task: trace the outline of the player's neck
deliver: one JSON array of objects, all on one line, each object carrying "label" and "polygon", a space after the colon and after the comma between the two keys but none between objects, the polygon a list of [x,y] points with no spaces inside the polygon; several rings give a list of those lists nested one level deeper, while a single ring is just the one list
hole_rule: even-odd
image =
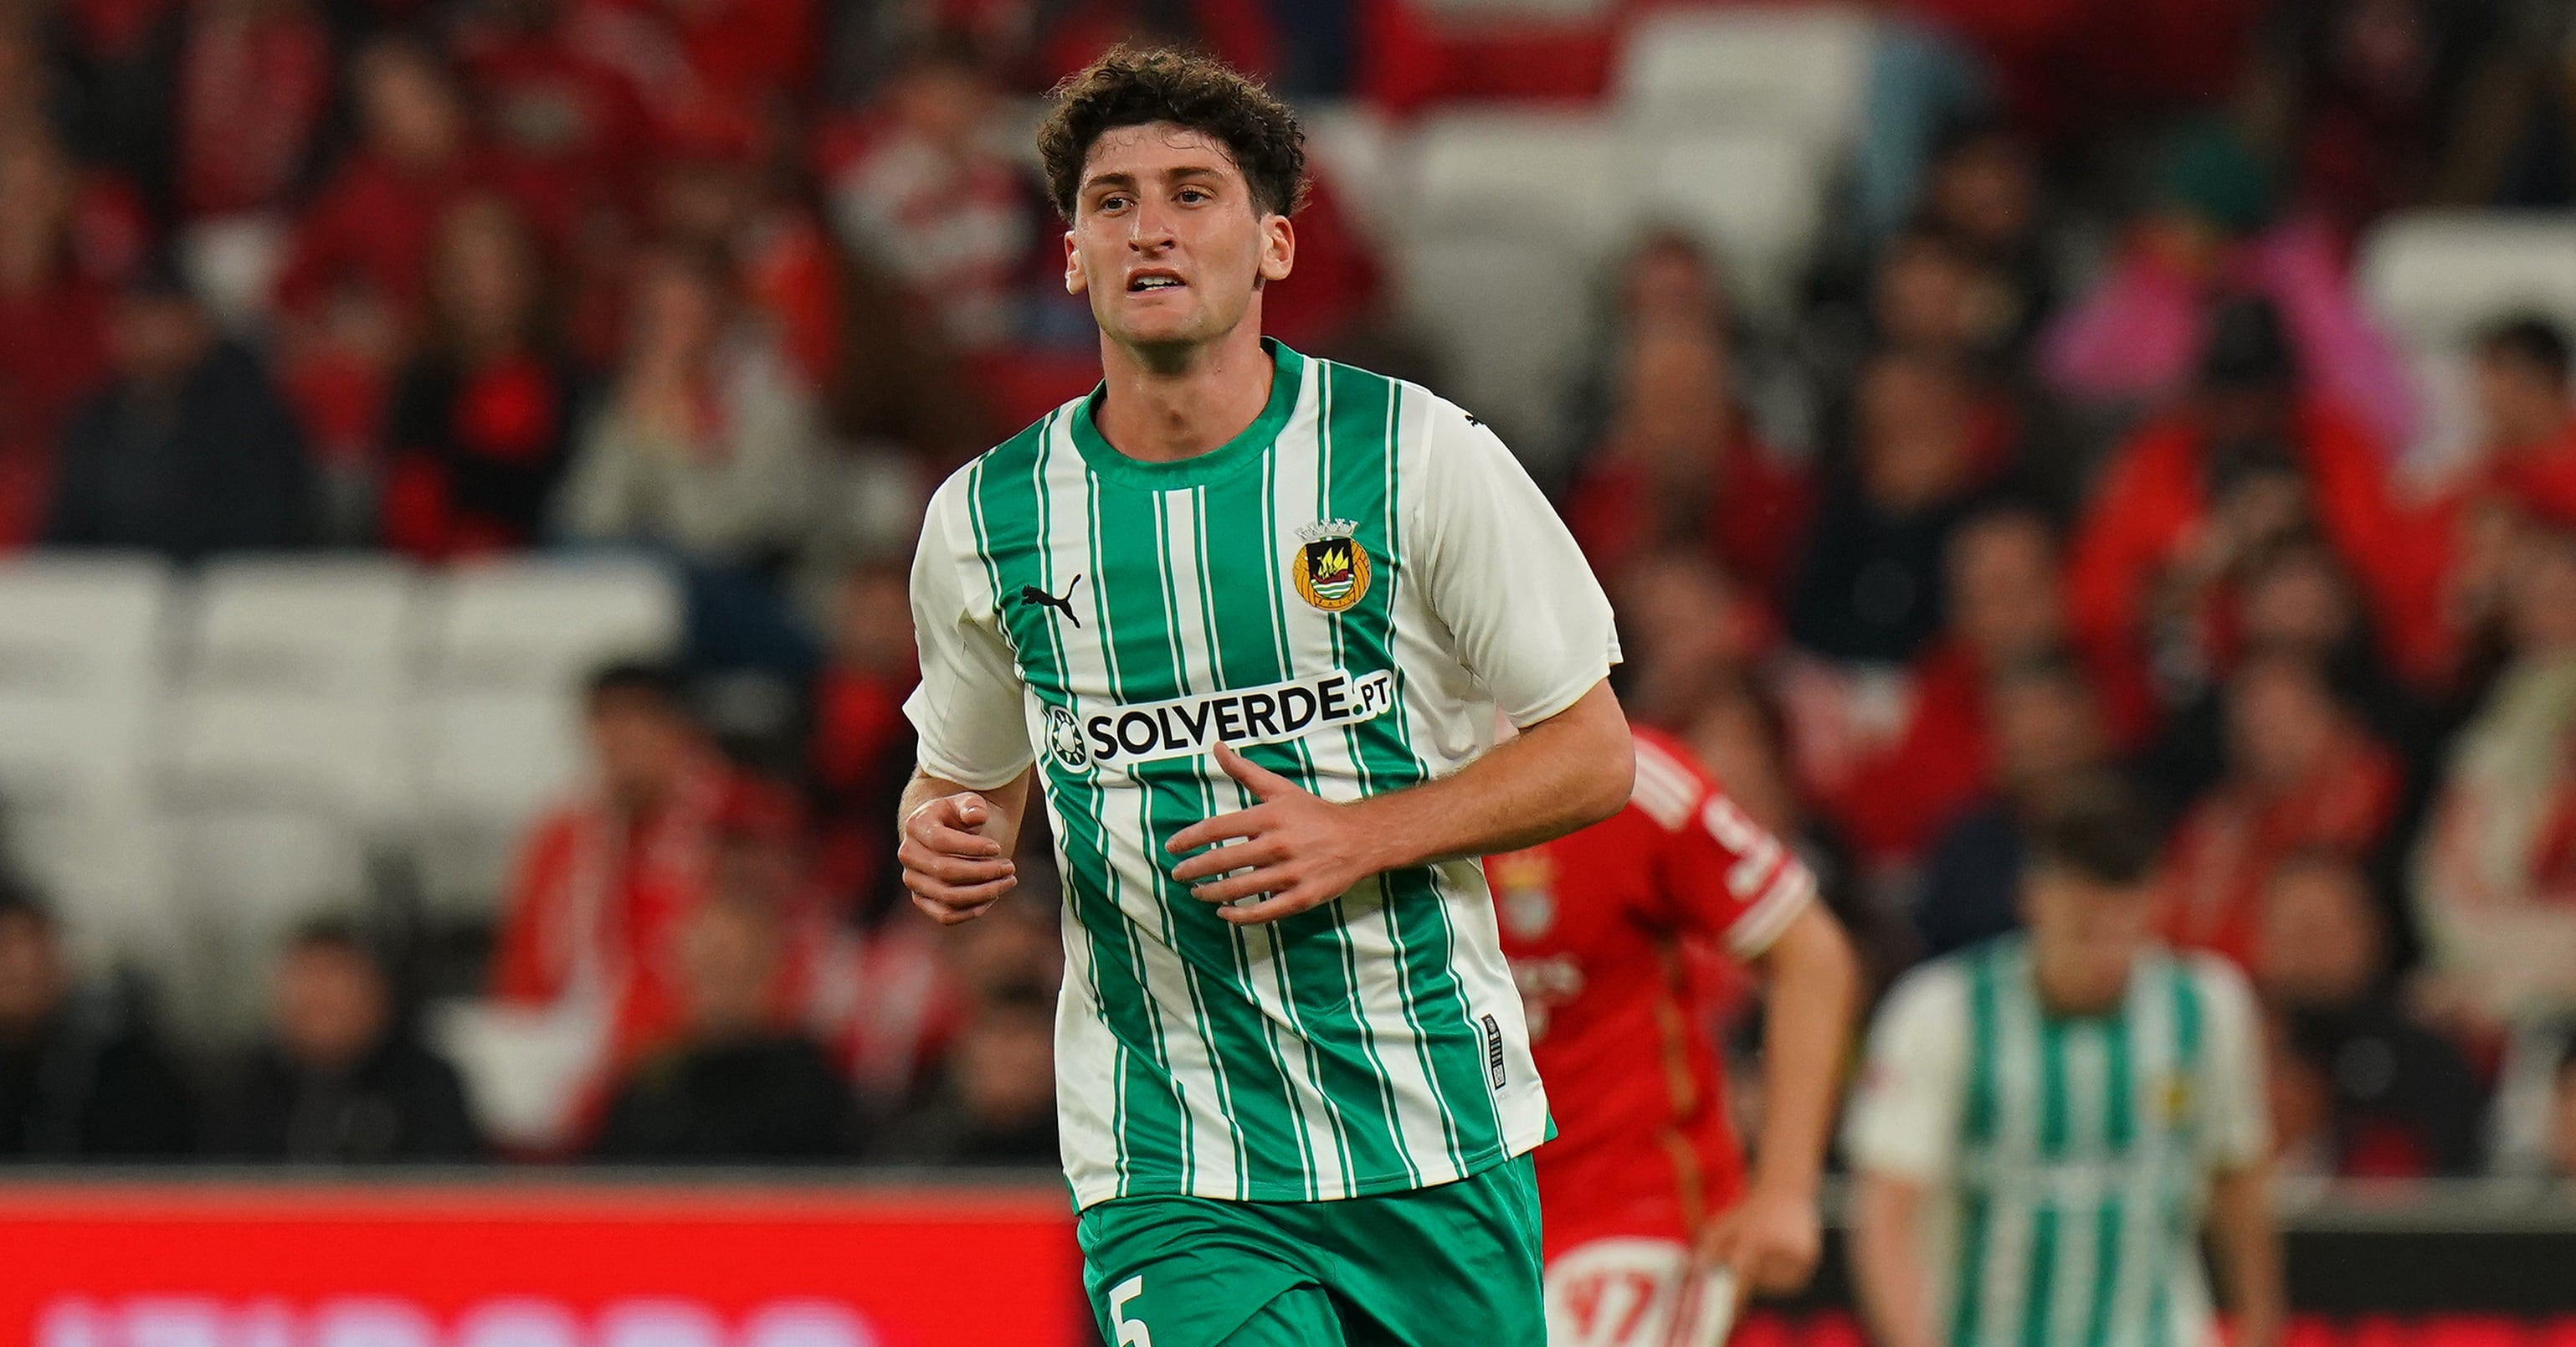
[{"label": "player's neck", "polygon": [[1147,462],[1170,462],[1206,454],[1230,442],[1260,416],[1268,401],[1275,371],[1269,352],[1261,345],[1255,310],[1237,329],[1219,340],[1174,351],[1140,351],[1103,337],[1102,348],[1105,394],[1094,421],[1102,436],[1123,456]]},{"label": "player's neck", "polygon": [[2059,1018],[2084,1019],[2108,1015],[2119,1009],[2126,999],[2127,979],[2112,987],[2099,986],[2086,977],[2047,958],[2044,952],[2034,949],[2031,971],[2040,1007],[2051,1016]]}]

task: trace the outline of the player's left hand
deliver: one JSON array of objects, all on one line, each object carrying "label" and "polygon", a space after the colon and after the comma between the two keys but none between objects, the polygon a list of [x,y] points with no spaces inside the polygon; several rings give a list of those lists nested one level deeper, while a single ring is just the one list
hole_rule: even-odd
[{"label": "player's left hand", "polygon": [[1733,1273],[1741,1295],[1784,1295],[1800,1290],[1811,1277],[1820,1258],[1821,1232],[1817,1205],[1813,1196],[1768,1189],[1755,1185],[1705,1232],[1697,1254],[1703,1265],[1728,1267]]},{"label": "player's left hand", "polygon": [[[1264,924],[1329,902],[1375,871],[1360,821],[1350,806],[1325,801],[1284,777],[1256,765],[1221,742],[1214,749],[1220,767],[1260,801],[1254,807],[1208,819],[1181,830],[1167,844],[1168,852],[1181,856],[1201,847],[1230,842],[1181,862],[1172,872],[1175,879],[1195,885],[1192,896],[1220,906],[1218,916],[1236,925]],[[1231,907],[1237,900],[1267,894],[1258,902]]]}]

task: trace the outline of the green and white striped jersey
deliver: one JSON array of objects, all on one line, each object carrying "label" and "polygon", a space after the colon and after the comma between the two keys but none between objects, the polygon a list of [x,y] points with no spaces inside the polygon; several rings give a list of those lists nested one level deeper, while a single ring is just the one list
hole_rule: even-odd
[{"label": "green and white striped jersey", "polygon": [[1490,747],[1497,711],[1524,725],[1562,711],[1607,674],[1618,653],[1608,603],[1566,530],[1516,461],[1483,425],[1424,389],[1272,345],[1273,391],[1259,419],[1228,445],[1184,461],[1151,464],[1121,456],[1094,427],[1094,397],[1070,403],[951,477],[930,504],[912,582],[923,682],[908,705],[926,773],[983,790],[1005,785],[1033,762],[1058,842],[1067,966],[1056,1044],[1061,1147],[1077,1205],[1144,1193],[1245,1200],[1314,1200],[1403,1190],[1457,1180],[1539,1144],[1548,1116],[1480,866],[1464,860],[1376,876],[1329,905],[1259,928],[1233,928],[1173,879],[1163,843],[1181,827],[1255,802],[1214,764],[1219,738],[1328,799],[1350,800],[1448,775]]},{"label": "green and white striped jersey", "polygon": [[1956,1347],[2201,1347],[2216,1340],[2198,1238],[2211,1175],[2260,1160],[2269,1145],[2253,999],[2240,976],[2221,960],[2157,951],[2138,964],[2119,1012],[2090,1018],[2053,1016],[2039,1002],[2026,940],[2015,935],[1926,965],[1899,981],[1877,1017],[1864,1073],[1848,1115],[1845,1146],[1854,1169],[1920,1182],[1933,1192],[1921,1233],[1945,1341]]}]

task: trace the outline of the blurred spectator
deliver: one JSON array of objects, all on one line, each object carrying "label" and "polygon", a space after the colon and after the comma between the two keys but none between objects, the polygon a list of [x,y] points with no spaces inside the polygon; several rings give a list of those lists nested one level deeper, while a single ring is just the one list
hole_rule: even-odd
[{"label": "blurred spectator", "polygon": [[226,217],[266,211],[281,205],[304,173],[335,85],[329,35],[306,0],[201,0],[189,6],[175,94],[177,213],[184,218]]},{"label": "blurred spectator", "polygon": [[914,763],[912,732],[901,705],[919,679],[912,634],[907,568],[888,561],[854,566],[841,579],[836,597],[830,659],[817,678],[814,690],[814,730],[806,761],[818,842],[818,880],[836,907],[870,925],[904,899],[898,872],[890,867],[893,839],[891,820]]},{"label": "blurred spectator", "polygon": [[77,410],[61,437],[58,476],[43,536],[46,544],[151,550],[183,564],[220,552],[291,547],[311,540],[315,492],[300,429],[265,370],[249,349],[217,335],[200,304],[173,275],[157,272],[135,282],[119,303],[112,324],[113,378]]},{"label": "blurred spectator", "polygon": [[1058,1159],[1053,1064],[1054,998],[1035,986],[1004,986],[985,996],[950,1052],[942,1077],[929,1096],[892,1124],[874,1157],[898,1163],[966,1165],[1046,1164]]},{"label": "blurred spectator", "polygon": [[390,37],[373,40],[351,60],[348,78],[360,136],[299,217],[276,288],[282,358],[288,384],[326,458],[341,462],[371,458],[383,421],[383,404],[391,374],[419,337],[432,278],[436,231],[454,203],[476,194],[520,188],[523,202],[533,198],[508,162],[478,145],[462,93],[436,53],[410,39]]},{"label": "blurred spectator", "polygon": [[2108,765],[2107,741],[2097,698],[2078,667],[2064,657],[2041,655],[1999,668],[1980,690],[1991,741],[1991,766],[1982,800],[1971,804],[1940,832],[1927,854],[1912,903],[1912,923],[1926,957],[1938,957],[2017,928],[2027,835],[2081,782],[2099,777]]},{"label": "blurred spectator", "polygon": [[398,380],[387,436],[391,459],[382,524],[386,544],[427,561],[524,547],[539,538],[567,465],[583,392],[580,374],[563,352],[542,255],[523,218],[502,197],[484,196],[459,201],[441,223],[435,254],[429,342]]},{"label": "blurred spectator", "polygon": [[50,912],[22,893],[0,890],[0,1160],[175,1159],[191,1145],[191,1109],[180,1076],[153,1041],[106,999],[77,992],[60,932]]},{"label": "blurred spectator", "polygon": [[1742,677],[1776,639],[1776,626],[1764,609],[1699,548],[1670,548],[1639,557],[1613,582],[1626,659],[1614,673],[1625,712],[1638,722],[1677,731],[1698,711],[1699,702],[1711,686]]},{"label": "blurred spectator", "polygon": [[474,0],[462,7],[454,49],[478,93],[495,146],[538,172],[585,245],[615,226],[599,216],[632,213],[641,200],[645,162],[654,134],[645,86],[634,69],[639,48],[650,49],[650,25],[611,6],[576,0]]},{"label": "blurred spectator", "polygon": [[2411,446],[2418,413],[2405,360],[2367,314],[2350,284],[2342,244],[2330,230],[2298,220],[2269,226],[2274,190],[2264,169],[2232,134],[2213,123],[2181,131],[2167,148],[2155,205],[2131,223],[2115,257],[2087,294],[2061,313],[2043,337],[2039,368],[2052,388],[2080,405],[2154,409],[2188,393],[2189,376],[2212,327],[2225,339],[2229,316],[2210,311],[2226,295],[2260,296],[2273,306],[2282,382],[2297,380],[2308,397],[2354,419],[2356,436],[2379,457]]},{"label": "blurred spectator", "polygon": [[1966,242],[1938,229],[1919,227],[1894,238],[1878,256],[1870,298],[1872,335],[1879,346],[1929,350],[1967,362],[1984,361],[2003,354],[2029,321],[2010,279]]},{"label": "blurred spectator", "polygon": [[1860,852],[1874,863],[1908,862],[1983,789],[1992,771],[1987,719],[1990,683],[2004,671],[2057,653],[2065,644],[2065,613],[2056,544],[2045,517],[2025,508],[2003,505],[1972,517],[1948,540],[1943,570],[1947,622],[1941,636],[1912,660],[1892,698],[1898,710],[1881,725],[1849,725],[1831,737],[1855,745],[1847,754],[1806,753],[1799,764],[1808,788]]},{"label": "blurred spectator", "polygon": [[745,117],[774,117],[801,107],[809,97],[825,50],[818,0],[619,0],[626,7],[653,17],[670,33],[685,72],[677,88],[662,92],[705,101]]},{"label": "blurred spectator", "polygon": [[660,238],[680,248],[724,258],[743,314],[766,327],[792,375],[810,395],[826,390],[842,367],[846,329],[854,319],[843,259],[816,213],[781,185],[776,161],[783,152],[771,127],[723,105],[689,104],[665,119],[659,169],[651,191],[650,222]]},{"label": "blurred spectator", "polygon": [[2385,746],[2371,739],[2333,694],[2316,664],[2295,654],[2257,652],[2242,663],[2226,685],[2226,772],[2215,788],[2183,817],[2170,843],[2164,878],[2171,899],[2169,936],[2178,946],[2214,950],[2251,969],[2260,961],[2261,897],[2266,879],[2285,858],[2304,849],[2325,846],[2364,856],[2382,841],[2400,800],[2401,766]]},{"label": "blurred spectator", "polygon": [[616,1091],[592,1154],[595,1159],[640,1162],[818,1161],[853,1156],[857,1150],[858,1110],[851,1092],[813,1039],[778,1027],[774,995],[785,960],[779,914],[764,902],[728,895],[698,904],[670,933],[675,941],[682,1015],[677,1042],[637,1064]]},{"label": "blurred spectator", "polygon": [[683,998],[667,956],[679,926],[716,889],[727,848],[791,849],[796,829],[793,807],[779,792],[731,766],[717,752],[684,702],[676,678],[654,665],[613,665],[592,676],[587,694],[587,730],[592,759],[588,785],[539,820],[524,843],[503,908],[492,988],[498,999],[533,1007],[583,1003],[601,1010],[609,1021],[606,1055],[613,1068],[665,1040],[682,1019]]},{"label": "blurred spectator", "polygon": [[2576,892],[2576,758],[2576,534],[2560,526],[2518,530],[2504,566],[2502,619],[2510,655],[2471,721],[2448,749],[2413,868],[2413,895],[2438,977],[2482,1016],[2515,1021],[2576,1007],[2576,911],[2566,900]]},{"label": "blurred spectator", "polygon": [[733,276],[722,258],[706,251],[673,248],[652,253],[639,269],[628,357],[607,400],[585,429],[557,511],[565,532],[580,539],[644,541],[664,544],[701,563],[724,566],[761,563],[798,550],[813,531],[818,451],[815,411],[778,352],[759,328],[743,322]]},{"label": "blurred spectator", "polygon": [[2561,1059],[2554,1074],[2549,1104],[2548,1151],[2550,1172],[2563,1184],[2576,1183],[2576,1050],[2570,1050]]},{"label": "blurred spectator", "polygon": [[2006,123],[1988,121],[1961,127],[1937,153],[1919,210],[1923,222],[1983,266],[1985,275],[2000,283],[2004,306],[1983,316],[2004,334],[2002,346],[2017,352],[2053,310],[2056,286],[2054,266],[2044,250],[2044,204],[2034,149]]},{"label": "blurred spectator", "polygon": [[1736,394],[1725,332],[1696,322],[1659,321],[1635,328],[1624,344],[1616,410],[1605,442],[1594,450],[1568,501],[1568,522],[1596,570],[1613,584],[1643,555],[1674,547],[1699,549],[1768,602],[1783,595],[1813,504],[1813,491],[1801,469],[1782,461],[1758,437]]},{"label": "blurred spectator", "polygon": [[1050,237],[1037,192],[1013,155],[996,118],[997,93],[965,38],[924,41],[900,59],[875,109],[825,134],[821,171],[843,245],[872,260],[916,299],[938,312],[951,338],[965,347],[989,346],[1017,335],[1019,290],[1032,281],[1032,263],[1047,260],[1036,246]]},{"label": "blurred spectator", "polygon": [[0,127],[0,548],[24,542],[38,530],[54,470],[55,447],[65,420],[106,371],[109,294],[75,264],[71,232],[75,186],[71,166],[57,143],[37,126]]},{"label": "blurred spectator", "polygon": [[276,969],[270,1041],[258,1047],[242,1070],[227,1111],[214,1128],[211,1150],[226,1157],[310,1164],[412,1163],[471,1159],[482,1151],[457,1071],[423,1044],[400,1010],[384,965],[353,928],[342,921],[324,920],[305,925],[287,944]]},{"label": "blurred spectator", "polygon": [[[2311,529],[2328,541],[2376,606],[2402,610],[2411,585],[2409,535],[2387,499],[2380,456],[2358,427],[2323,403],[2299,396],[2297,367],[2272,307],[2258,300],[2230,305],[2213,328],[2195,395],[2172,415],[2144,427],[2116,451],[2088,503],[2070,549],[2068,580],[2076,632],[2091,661],[2138,681],[2139,696],[2168,707],[2198,695],[2222,660],[2220,623],[2231,587],[2249,561],[2283,538]],[[2392,652],[2408,643],[2390,635]]]},{"label": "blurred spectator", "polygon": [[2254,979],[2270,1009],[2285,1019],[2284,1046],[2320,1067],[2330,1100],[2331,1172],[2341,1176],[2382,1178],[2470,1174],[2480,1165],[2482,1087],[2466,1059],[2445,1038],[2409,1020],[2394,993],[2384,916],[2358,863],[2342,851],[2306,850],[2283,857],[2264,882]]},{"label": "blurred spectator", "polygon": [[1928,352],[1891,350],[1874,357],[1861,380],[1855,417],[1852,471],[1828,485],[1809,535],[1807,552],[1788,610],[1788,631],[1803,647],[1833,660],[1895,664],[1909,659],[1942,625],[1940,562],[1951,531],[1964,516],[1979,482],[1974,397],[1967,375],[1952,358]]},{"label": "blurred spectator", "polygon": [[2479,434],[2474,458],[2447,490],[2426,508],[2421,540],[2429,552],[2423,561],[2418,620],[2439,634],[2441,672],[2455,678],[2476,676],[2476,663],[2499,618],[2506,562],[2517,519],[2530,514],[2552,519],[2576,519],[2576,402],[2571,402],[2570,347],[2565,333],[2546,318],[2528,315],[2497,322],[2479,335],[2473,356]]}]

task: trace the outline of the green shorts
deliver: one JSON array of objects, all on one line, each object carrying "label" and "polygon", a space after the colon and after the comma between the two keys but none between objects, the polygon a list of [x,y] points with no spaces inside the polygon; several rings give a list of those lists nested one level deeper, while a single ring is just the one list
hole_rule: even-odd
[{"label": "green shorts", "polygon": [[1237,1202],[1178,1196],[1147,1196],[1106,1200],[1081,1213],[1077,1227],[1087,1290],[1105,1343],[1125,1347],[1545,1347],[1540,1215],[1532,1161],[1526,1154],[1454,1183],[1392,1194],[1317,1202]]}]

